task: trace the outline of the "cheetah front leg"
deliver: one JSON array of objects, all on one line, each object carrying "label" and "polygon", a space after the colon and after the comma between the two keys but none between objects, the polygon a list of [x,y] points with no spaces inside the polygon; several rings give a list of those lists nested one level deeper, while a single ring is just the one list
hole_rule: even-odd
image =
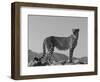
[{"label": "cheetah front leg", "polygon": [[69,59],[69,63],[72,63],[73,61],[73,54],[74,48],[71,48],[69,52],[70,53],[69,56],[70,56]]}]

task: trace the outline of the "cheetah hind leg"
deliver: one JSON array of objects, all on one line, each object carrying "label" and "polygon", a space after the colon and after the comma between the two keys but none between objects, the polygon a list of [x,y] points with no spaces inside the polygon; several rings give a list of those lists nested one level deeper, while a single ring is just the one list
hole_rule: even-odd
[{"label": "cheetah hind leg", "polygon": [[70,51],[70,55],[69,53],[70,58],[69,59],[69,63],[73,63],[73,54],[74,48],[71,48]]}]

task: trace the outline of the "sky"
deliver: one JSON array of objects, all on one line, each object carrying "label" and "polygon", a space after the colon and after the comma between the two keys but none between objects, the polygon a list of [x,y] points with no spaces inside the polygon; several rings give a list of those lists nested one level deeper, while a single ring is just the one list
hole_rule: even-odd
[{"label": "sky", "polygon": [[[79,37],[77,45],[74,51],[74,55],[72,56],[77,57],[81,57],[88,56],[88,49],[87,51],[88,47],[87,44],[88,40],[87,42],[88,38],[88,26],[87,28],[88,24],[88,18],[86,17],[77,17],[61,16],[49,16],[43,15],[45,16],[39,15],[29,15],[28,18],[28,45],[29,49],[30,49],[35,52],[39,53],[43,52],[42,48],[43,42],[45,38],[51,36],[66,37],[70,36],[72,33],[72,29],[74,28],[78,28],[80,29],[79,33]],[[55,49],[55,53],[56,52],[62,53],[67,55],[69,54],[68,50],[64,51],[59,50]]]}]

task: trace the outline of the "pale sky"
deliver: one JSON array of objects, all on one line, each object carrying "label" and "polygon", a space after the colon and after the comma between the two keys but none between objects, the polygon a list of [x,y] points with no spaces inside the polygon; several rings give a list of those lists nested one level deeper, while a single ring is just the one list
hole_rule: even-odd
[{"label": "pale sky", "polygon": [[[29,49],[30,49],[35,52],[39,53],[43,52],[42,47],[43,42],[46,37],[53,36],[67,37],[71,35],[72,33],[72,29],[74,28],[78,28],[80,29],[79,33],[79,37],[77,47],[75,48],[74,55],[76,57],[80,57],[87,56],[88,51],[87,42],[88,34],[87,36],[88,32],[87,34],[88,30],[88,18],[86,17],[75,17],[59,16],[49,16],[29,15],[28,18],[28,35],[29,33],[28,38],[29,38],[28,43]],[[63,53],[67,55],[68,55],[68,50],[66,51],[59,51],[56,49],[55,48],[55,52]]]}]

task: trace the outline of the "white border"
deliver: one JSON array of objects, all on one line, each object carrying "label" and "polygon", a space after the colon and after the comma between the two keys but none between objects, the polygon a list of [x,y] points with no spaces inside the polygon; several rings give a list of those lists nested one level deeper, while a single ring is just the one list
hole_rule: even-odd
[{"label": "white border", "polygon": [[[20,41],[21,43],[20,48],[21,46],[20,51],[21,51],[20,54],[20,75],[34,75],[47,74],[62,73],[66,73],[81,72],[85,72],[94,71],[94,11],[77,10],[65,9],[54,9],[50,8],[52,9],[44,8],[39,8],[33,7],[35,8],[29,7],[21,7],[20,12],[21,10],[20,15],[21,15],[20,20],[21,20],[20,23],[21,24],[20,27],[21,27],[20,30],[21,30],[20,33],[21,34]],[[44,15],[59,16],[67,16],[82,17],[88,17],[88,65],[73,65],[57,66],[52,66],[36,67],[28,67],[27,61],[28,61],[27,55],[28,53],[28,23],[27,19],[28,21],[28,16],[29,14],[36,15]]]}]

